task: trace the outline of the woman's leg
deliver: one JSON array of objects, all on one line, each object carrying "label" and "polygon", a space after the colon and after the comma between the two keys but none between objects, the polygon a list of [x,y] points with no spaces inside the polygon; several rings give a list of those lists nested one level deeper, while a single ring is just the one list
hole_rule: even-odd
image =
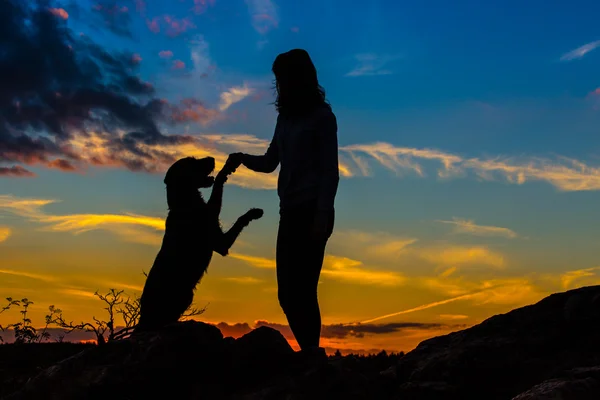
[{"label": "woman's leg", "polygon": [[[317,293],[318,283],[323,262],[327,240],[315,240],[311,237],[312,221],[314,221],[314,209],[307,209],[281,213],[277,242],[277,268],[278,290],[280,304],[287,318],[291,329],[301,349],[315,348],[319,346],[321,326],[321,319]],[[333,214],[329,235],[333,229]]]}]

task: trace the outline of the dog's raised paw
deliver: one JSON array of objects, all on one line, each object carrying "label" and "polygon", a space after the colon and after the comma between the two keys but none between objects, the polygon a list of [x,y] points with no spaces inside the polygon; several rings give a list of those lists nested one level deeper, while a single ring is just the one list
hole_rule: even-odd
[{"label": "dog's raised paw", "polygon": [[252,208],[254,209],[250,209],[246,214],[249,219],[252,220],[260,219],[264,214],[264,212],[262,209],[258,208]]}]

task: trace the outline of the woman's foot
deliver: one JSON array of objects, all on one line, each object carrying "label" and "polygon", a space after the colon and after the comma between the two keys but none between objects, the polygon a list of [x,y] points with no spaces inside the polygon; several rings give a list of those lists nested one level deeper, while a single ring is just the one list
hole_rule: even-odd
[{"label": "woman's foot", "polygon": [[297,359],[299,364],[306,368],[317,368],[328,364],[328,357],[324,348],[320,347],[312,347],[303,349],[296,353],[297,355]]}]

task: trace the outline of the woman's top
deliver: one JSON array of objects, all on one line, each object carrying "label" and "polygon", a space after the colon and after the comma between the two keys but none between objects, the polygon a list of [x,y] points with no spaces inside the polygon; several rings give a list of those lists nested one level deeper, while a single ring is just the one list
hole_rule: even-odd
[{"label": "woman's top", "polygon": [[265,154],[258,156],[246,155],[244,159],[244,165],[248,168],[257,172],[272,173],[279,165],[281,166],[278,179],[278,192],[281,209],[293,208],[310,201],[316,201],[318,211],[329,211],[334,209],[334,203],[339,181],[337,126],[336,118],[330,107],[323,105],[305,116],[299,117],[291,117],[279,114],[273,138]]}]

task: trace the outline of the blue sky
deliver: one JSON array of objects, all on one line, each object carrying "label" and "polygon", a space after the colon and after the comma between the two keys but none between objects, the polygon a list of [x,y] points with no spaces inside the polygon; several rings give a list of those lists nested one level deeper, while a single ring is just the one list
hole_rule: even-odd
[{"label": "blue sky", "polygon": [[[135,54],[139,77],[155,86],[156,96],[175,104],[188,97],[199,101],[182,124],[160,126],[165,135],[193,135],[198,141],[190,147],[159,148],[175,157],[214,155],[220,164],[231,151],[263,152],[272,136],[276,115],[273,106],[271,65],[276,55],[292,48],[308,49],[337,117],[341,160],[344,171],[338,194],[336,231],[329,247],[321,288],[325,323],[366,320],[405,309],[402,320],[476,323],[495,313],[536,301],[551,292],[598,282],[600,159],[600,82],[598,74],[600,35],[595,23],[600,7],[598,2],[436,1],[419,2],[375,1],[351,4],[342,1],[222,0],[144,1],[127,0],[112,2],[82,1],[53,3],[69,15],[65,22],[76,33],[83,32],[111,53],[127,50]],[[69,141],[83,157],[75,172],[66,172],[34,162],[18,164],[35,173],[35,177],[0,176],[0,270],[16,279],[6,291],[15,297],[32,286],[30,274],[49,274],[57,278],[41,293],[39,303],[61,300],[73,314],[84,315],[99,306],[94,302],[79,304],[81,294],[115,280],[137,288],[143,284],[139,271],[150,267],[163,233],[143,218],[165,218],[163,174],[168,165],[157,161],[155,172],[134,172],[120,164],[95,166],[85,160],[105,153],[104,145],[89,138],[74,135]],[[249,227],[235,247],[238,258],[215,259],[208,278],[202,282],[196,298],[212,303],[205,317],[216,322],[285,321],[276,302],[273,270],[264,266],[273,260],[278,201],[274,189],[275,176],[259,176],[241,168],[226,186],[222,218],[227,225],[249,207],[264,207],[266,216]],[[436,331],[425,330],[337,343],[350,348],[385,347],[404,350],[430,335],[456,329],[450,324]],[[131,34],[114,34],[102,21],[116,14],[115,26]],[[487,295],[439,303],[480,289]],[[124,223],[119,217],[132,212],[139,220]],[[28,200],[61,200],[38,207]],[[82,263],[91,279],[79,276]],[[0,168],[13,166],[0,157]]]}]

